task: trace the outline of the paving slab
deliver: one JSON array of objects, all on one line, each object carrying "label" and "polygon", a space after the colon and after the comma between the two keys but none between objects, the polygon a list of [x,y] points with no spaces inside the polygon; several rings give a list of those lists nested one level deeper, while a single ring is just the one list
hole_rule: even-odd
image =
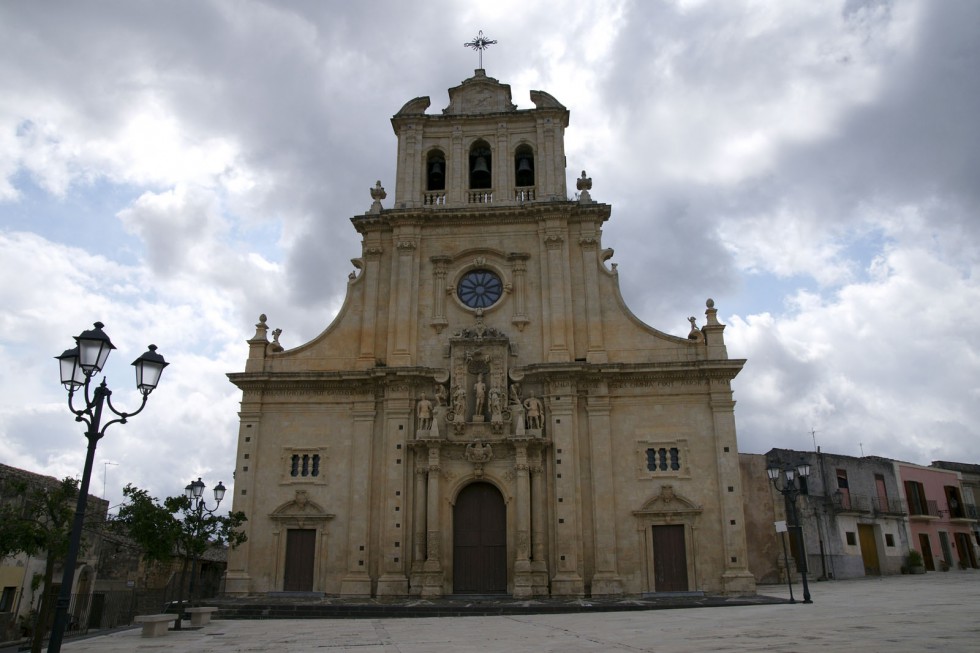
[{"label": "paving slab", "polygon": [[[527,615],[344,619],[217,620],[202,629],[171,632],[160,638],[142,639],[138,628],[64,643],[63,650],[70,653],[140,651],[167,653],[222,653],[254,651],[296,653],[305,651],[367,653],[480,653],[530,651],[545,653],[648,652],[677,653],[712,651],[783,651],[827,653],[832,650],[906,652],[937,651],[980,651],[980,571],[953,571],[944,573],[811,583],[813,604],[766,604],[641,611]],[[760,593],[788,599],[786,585],[760,587]],[[798,602],[802,593],[799,584],[793,588]]]}]

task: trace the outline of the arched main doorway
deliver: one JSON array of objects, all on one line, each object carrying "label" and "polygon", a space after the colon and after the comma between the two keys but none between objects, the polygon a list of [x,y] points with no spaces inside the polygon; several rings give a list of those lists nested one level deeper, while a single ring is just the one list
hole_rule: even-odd
[{"label": "arched main doorway", "polygon": [[501,493],[492,484],[480,482],[465,487],[458,495],[454,509],[453,539],[454,543],[453,566],[453,591],[458,594],[479,594],[506,593],[507,585],[506,540],[506,507]]}]

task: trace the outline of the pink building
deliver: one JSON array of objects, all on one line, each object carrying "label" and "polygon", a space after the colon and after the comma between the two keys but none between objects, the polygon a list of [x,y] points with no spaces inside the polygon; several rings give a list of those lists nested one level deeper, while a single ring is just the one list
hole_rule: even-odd
[{"label": "pink building", "polygon": [[971,535],[971,526],[976,523],[976,508],[964,503],[960,483],[960,475],[956,472],[895,461],[896,474],[901,482],[901,489],[908,507],[910,536],[910,546],[921,551],[927,571],[953,567],[968,568],[978,568],[978,556]]}]

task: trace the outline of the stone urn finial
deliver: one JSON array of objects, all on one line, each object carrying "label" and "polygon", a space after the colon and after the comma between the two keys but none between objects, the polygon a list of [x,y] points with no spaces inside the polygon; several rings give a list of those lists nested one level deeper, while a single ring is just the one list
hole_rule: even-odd
[{"label": "stone urn finial", "polygon": [[377,180],[375,187],[369,189],[373,202],[369,213],[376,214],[381,212],[383,208],[380,201],[386,199],[387,195],[385,190],[382,186],[380,180]]},{"label": "stone urn finial", "polygon": [[579,199],[580,203],[590,203],[592,202],[589,191],[592,189],[592,179],[586,176],[586,171],[583,170],[580,178],[576,180],[576,187],[580,192]]}]

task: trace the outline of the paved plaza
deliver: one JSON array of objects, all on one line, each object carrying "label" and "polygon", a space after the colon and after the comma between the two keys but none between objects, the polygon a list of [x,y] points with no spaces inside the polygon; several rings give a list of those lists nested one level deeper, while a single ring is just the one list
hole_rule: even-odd
[{"label": "paved plaza", "polygon": [[[139,628],[65,643],[63,650],[72,653],[138,651],[187,653],[253,651],[276,653],[312,651],[371,653],[449,653],[515,651],[576,653],[583,652],[619,652],[782,651],[827,653],[838,650],[903,652],[940,651],[980,651],[980,572],[954,571],[946,573],[811,583],[814,603],[574,614],[479,617],[278,620],[219,620],[199,630],[172,632],[157,638],[141,638]],[[788,598],[786,585],[760,587],[761,593]],[[799,601],[802,589],[797,584],[793,591]]]}]

